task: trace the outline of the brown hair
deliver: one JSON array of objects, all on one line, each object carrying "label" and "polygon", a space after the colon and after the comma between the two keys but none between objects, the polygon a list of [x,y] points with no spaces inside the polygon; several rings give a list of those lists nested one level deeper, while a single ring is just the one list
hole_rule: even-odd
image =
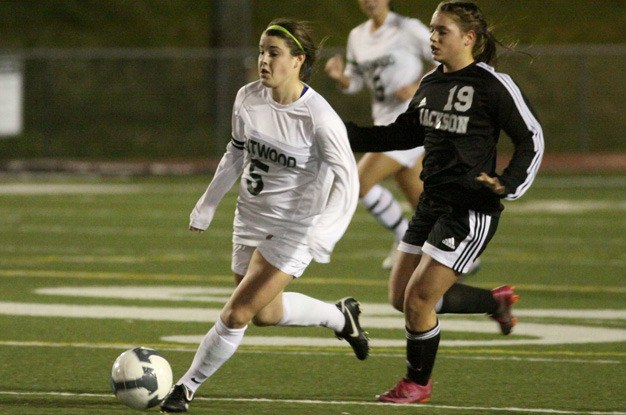
[{"label": "brown hair", "polygon": [[444,1],[438,5],[436,11],[450,15],[454,18],[461,30],[465,33],[473,30],[476,34],[476,41],[472,53],[476,61],[483,62],[490,64],[496,59],[497,55],[496,50],[498,44],[502,45],[495,37],[487,24],[482,12],[478,6],[472,2],[452,1]]},{"label": "brown hair", "polygon": [[307,22],[294,20],[286,18],[277,18],[270,22],[268,26],[277,25],[282,27],[288,31],[299,43],[299,44],[290,36],[286,33],[277,29],[266,29],[265,32],[268,35],[283,38],[290,50],[291,55],[297,56],[303,53],[306,57],[302,65],[299,76],[300,80],[305,82],[309,80],[313,72],[314,65],[317,59],[320,47],[316,45],[312,38],[312,30],[310,26]]}]

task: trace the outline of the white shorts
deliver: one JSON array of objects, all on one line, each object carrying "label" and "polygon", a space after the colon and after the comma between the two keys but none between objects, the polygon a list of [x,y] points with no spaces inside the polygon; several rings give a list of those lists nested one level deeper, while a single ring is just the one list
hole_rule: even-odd
[{"label": "white shorts", "polygon": [[278,244],[273,241],[261,241],[258,246],[253,246],[233,243],[233,248],[231,266],[232,272],[238,275],[244,276],[246,274],[252,255],[257,248],[260,254],[273,266],[277,268],[281,271],[296,278],[300,277],[312,260],[312,256],[306,251],[286,247],[282,244]]},{"label": "white shorts", "polygon": [[410,168],[414,167],[417,164],[424,153],[424,147],[420,146],[412,149],[406,150],[399,150],[384,152],[384,154],[397,162],[405,167]]}]

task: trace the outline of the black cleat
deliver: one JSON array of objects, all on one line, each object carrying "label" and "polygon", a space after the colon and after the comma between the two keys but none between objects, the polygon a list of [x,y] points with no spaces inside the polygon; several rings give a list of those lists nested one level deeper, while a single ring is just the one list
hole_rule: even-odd
[{"label": "black cleat", "polygon": [[364,360],[368,357],[369,349],[369,339],[366,332],[361,327],[359,323],[359,316],[361,313],[360,305],[358,301],[351,297],[347,297],[340,300],[336,304],[337,308],[342,312],[345,318],[345,326],[341,332],[334,332],[339,339],[345,339],[353,349],[356,356],[359,360]]},{"label": "black cleat", "polygon": [[193,393],[185,385],[182,384],[178,385],[174,385],[168,396],[164,399],[160,406],[161,413],[180,413],[187,412],[188,406],[193,398]]}]

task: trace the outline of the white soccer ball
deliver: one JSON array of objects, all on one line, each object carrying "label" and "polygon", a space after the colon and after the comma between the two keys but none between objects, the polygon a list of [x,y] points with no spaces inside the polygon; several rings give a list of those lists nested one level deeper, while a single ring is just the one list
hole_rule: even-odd
[{"label": "white soccer ball", "polygon": [[111,385],[114,393],[121,402],[134,409],[146,409],[160,404],[170,391],[173,377],[171,368],[167,360],[156,351],[152,349],[142,347],[138,347],[123,352],[114,362],[111,373]]}]

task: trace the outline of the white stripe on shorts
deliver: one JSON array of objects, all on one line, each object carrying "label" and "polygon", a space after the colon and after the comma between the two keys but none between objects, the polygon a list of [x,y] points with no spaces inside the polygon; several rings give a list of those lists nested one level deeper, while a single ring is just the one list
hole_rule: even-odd
[{"label": "white stripe on shorts", "polygon": [[460,273],[466,273],[477,258],[488,237],[491,221],[491,216],[471,210],[468,211],[469,229],[469,233],[465,239],[459,243],[456,249],[452,252],[441,250],[427,242],[424,243],[422,250],[441,263]]},{"label": "white stripe on shorts", "polygon": [[476,259],[487,238],[489,232],[491,220],[491,216],[471,210],[468,211],[470,232],[466,239],[462,241],[457,249],[460,253],[452,268],[462,273],[467,271],[471,265]]}]

